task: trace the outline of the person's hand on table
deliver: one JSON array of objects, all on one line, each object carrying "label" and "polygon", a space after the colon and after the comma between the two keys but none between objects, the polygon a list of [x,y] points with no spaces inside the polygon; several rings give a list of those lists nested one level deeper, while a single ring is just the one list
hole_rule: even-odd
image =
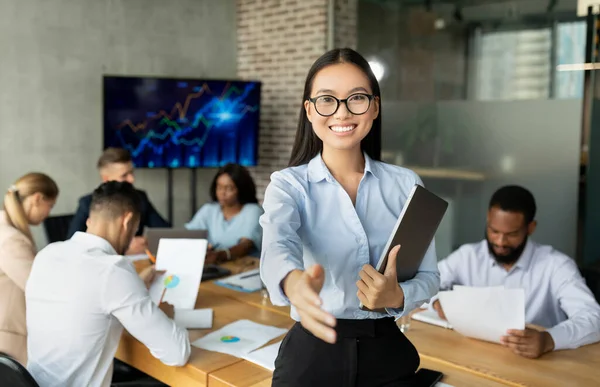
[{"label": "person's hand on table", "polygon": [[439,300],[435,300],[432,305],[433,309],[437,312],[438,316],[442,319],[447,320],[447,319],[442,308],[441,304]]},{"label": "person's hand on table", "polygon": [[207,251],[205,258],[205,264],[212,264],[217,263],[218,256],[218,252],[213,251],[215,250],[209,250],[211,251]]},{"label": "person's hand on table", "polygon": [[321,309],[322,301],[319,296],[325,280],[324,268],[320,265],[314,265],[303,271],[299,270],[295,270],[289,273],[282,282],[282,287],[291,304],[295,307],[300,317],[300,324],[314,335],[324,341],[332,344],[336,342],[336,331],[333,329],[337,322],[335,317],[329,313]]},{"label": "person's hand on table", "polygon": [[217,264],[226,261],[227,256],[225,252],[220,250],[215,250],[213,245],[212,244],[208,244],[207,250],[205,258],[205,264]]},{"label": "person's hand on table", "polygon": [[386,268],[383,274],[379,273],[374,267],[368,264],[363,266],[362,270],[359,272],[360,280],[356,282],[358,289],[357,295],[362,304],[366,307],[372,310],[386,308],[401,308],[404,304],[404,293],[397,281],[396,260],[400,247],[399,245],[393,248],[389,253]]},{"label": "person's hand on table", "polygon": [[146,239],[142,236],[138,236],[133,238],[126,252],[126,255],[134,255],[145,254],[147,248],[148,248]]},{"label": "person's hand on table", "polygon": [[173,319],[174,317],[174,307],[173,305],[166,302],[161,302],[159,305],[159,309],[165,313],[170,319]]},{"label": "person's hand on table", "polygon": [[518,355],[529,358],[538,358],[544,353],[552,351],[554,348],[554,342],[551,336],[548,332],[535,330],[536,329],[527,328],[524,330],[508,330],[506,335],[501,338],[501,344],[508,348]]}]

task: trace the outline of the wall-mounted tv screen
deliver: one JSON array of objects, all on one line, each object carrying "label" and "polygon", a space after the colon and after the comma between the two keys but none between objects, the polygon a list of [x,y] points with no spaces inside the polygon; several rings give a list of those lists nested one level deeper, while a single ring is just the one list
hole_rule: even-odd
[{"label": "wall-mounted tv screen", "polygon": [[104,147],[116,147],[129,149],[136,167],[147,168],[179,168],[218,167],[230,162],[248,166],[257,165],[260,94],[260,82],[178,79],[142,77],[104,76]]}]

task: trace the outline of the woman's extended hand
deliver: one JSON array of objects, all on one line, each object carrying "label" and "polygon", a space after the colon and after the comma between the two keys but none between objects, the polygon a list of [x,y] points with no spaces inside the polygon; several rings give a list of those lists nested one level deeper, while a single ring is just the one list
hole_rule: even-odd
[{"label": "woman's extended hand", "polygon": [[336,324],[336,320],[334,316],[321,309],[322,301],[319,295],[324,283],[325,277],[324,268],[320,265],[313,265],[304,271],[296,270],[290,272],[283,282],[283,290],[300,316],[300,321],[303,327],[322,340],[332,344],[336,342],[336,333],[333,328]]},{"label": "woman's extended hand", "polygon": [[364,306],[371,310],[387,308],[401,308],[404,304],[404,294],[402,289],[398,284],[396,268],[396,259],[401,246],[397,245],[389,252],[386,268],[383,274],[379,273],[372,265],[364,265],[362,269],[359,273],[360,279],[356,284],[358,288],[357,296]]}]

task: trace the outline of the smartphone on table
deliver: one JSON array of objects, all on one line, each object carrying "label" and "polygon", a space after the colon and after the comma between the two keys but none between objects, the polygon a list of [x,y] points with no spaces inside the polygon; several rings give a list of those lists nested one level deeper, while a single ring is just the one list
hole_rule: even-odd
[{"label": "smartphone on table", "polygon": [[434,387],[442,379],[443,375],[441,372],[428,369],[424,368],[420,368],[416,373],[416,379],[415,377],[416,382],[415,386],[420,387]]}]

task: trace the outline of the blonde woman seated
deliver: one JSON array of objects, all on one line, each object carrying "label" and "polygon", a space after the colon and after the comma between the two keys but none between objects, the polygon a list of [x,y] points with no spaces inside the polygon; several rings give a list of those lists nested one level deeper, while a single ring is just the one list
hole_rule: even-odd
[{"label": "blonde woman seated", "polygon": [[27,350],[25,300],[24,290],[36,252],[36,248],[30,230],[30,225],[39,225],[49,214],[54,205],[59,192],[57,185],[50,177],[41,173],[29,173],[20,178],[8,190],[4,197],[3,210],[0,210],[0,306],[0,351],[13,357],[24,365],[27,361]]},{"label": "blonde woman seated", "polygon": [[263,212],[256,197],[256,188],[253,180],[247,169],[237,164],[227,164],[218,171],[210,187],[210,195],[213,201],[201,207],[190,222],[185,225],[186,229],[208,230],[209,250],[206,257],[206,263],[212,263],[226,261],[249,255],[259,255],[262,238],[262,230],[259,224],[259,219]]}]

